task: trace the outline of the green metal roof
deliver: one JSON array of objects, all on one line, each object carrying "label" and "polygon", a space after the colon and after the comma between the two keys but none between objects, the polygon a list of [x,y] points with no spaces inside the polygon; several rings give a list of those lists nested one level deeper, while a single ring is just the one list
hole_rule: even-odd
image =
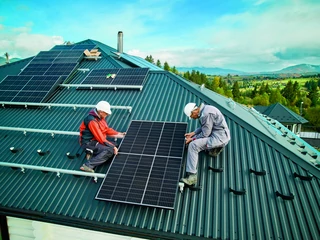
[{"label": "green metal roof", "polygon": [[279,103],[277,103],[266,107],[267,106],[255,106],[254,108],[263,114],[276,120],[282,123],[290,123],[292,124],[299,123],[303,124],[309,122],[301,116]]},{"label": "green metal roof", "polygon": [[[74,88],[58,88],[50,100],[51,103],[94,104],[101,100],[108,100],[111,105],[132,106],[132,112],[116,108],[108,119],[109,126],[125,132],[131,120],[143,120],[188,122],[188,130],[193,130],[198,126],[196,121],[189,121],[183,113],[183,106],[189,102],[204,102],[218,107],[223,113],[230,128],[232,139],[225,149],[216,159],[201,152],[199,160],[199,183],[202,187],[202,191],[194,192],[187,189],[177,195],[175,211],[156,208],[94,200],[102,179],[95,183],[88,177],[77,177],[63,173],[59,179],[54,173],[45,173],[34,170],[28,170],[24,173],[7,167],[0,167],[0,214],[20,217],[113,233],[149,238],[188,239],[194,238],[255,239],[277,238],[290,239],[315,239],[319,237],[320,221],[319,210],[320,198],[319,183],[320,185],[319,155],[310,148],[303,145],[289,133],[284,134],[281,126],[275,125],[252,109],[244,107],[218,94],[187,81],[179,76],[165,71],[150,71],[143,90],[78,90]],[[2,130],[0,134],[2,146],[0,150],[0,161],[74,170],[78,170],[84,161],[84,153],[79,158],[69,159],[66,155],[67,151],[74,155],[81,152],[77,136],[57,135],[53,138],[49,134],[33,133],[22,134],[21,132]],[[90,109],[63,107],[50,108],[0,108],[0,126],[71,131],[78,131],[80,123]],[[78,68],[119,68],[119,60],[111,53],[103,51],[102,59],[95,61],[83,60]],[[67,81],[71,83],[80,83],[87,73],[77,72]],[[293,194],[295,199],[288,201],[276,196],[277,191],[285,195]],[[228,189],[246,190],[246,195],[236,195]],[[100,173],[106,173],[109,163],[95,169]],[[249,170],[259,171],[266,170],[266,176],[257,176]],[[296,174],[304,176],[314,175],[311,181],[301,180]],[[24,150],[14,154],[9,151],[10,146]],[[51,152],[42,157],[37,154],[38,149]],[[215,172],[208,170],[209,166],[216,168],[223,168],[223,172]]]}]

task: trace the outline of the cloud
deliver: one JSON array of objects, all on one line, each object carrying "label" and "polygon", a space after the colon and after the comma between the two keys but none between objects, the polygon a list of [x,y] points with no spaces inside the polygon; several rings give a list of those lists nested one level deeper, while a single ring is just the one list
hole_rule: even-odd
[{"label": "cloud", "polygon": [[55,45],[64,43],[63,37],[59,36],[50,36],[39,34],[35,34],[31,33],[31,27],[22,26],[17,28],[12,28],[10,32],[0,32],[0,52],[7,52],[13,57],[24,58],[36,55],[39,51],[48,50]]},{"label": "cloud", "polygon": [[[223,15],[218,19],[211,22],[208,25],[191,32],[188,39],[192,39],[193,48],[161,49],[147,53],[147,55],[151,55],[156,59],[166,60],[170,65],[181,66],[194,66],[217,67],[233,68],[246,71],[262,71],[277,70],[283,67],[300,63],[320,64],[320,58],[319,54],[320,46],[320,30],[319,26],[320,18],[320,4],[316,3],[309,3],[296,1],[295,3],[287,2],[281,6],[277,2],[268,6],[268,8],[260,9],[253,8],[241,13]],[[257,1],[261,4],[265,1]]]}]

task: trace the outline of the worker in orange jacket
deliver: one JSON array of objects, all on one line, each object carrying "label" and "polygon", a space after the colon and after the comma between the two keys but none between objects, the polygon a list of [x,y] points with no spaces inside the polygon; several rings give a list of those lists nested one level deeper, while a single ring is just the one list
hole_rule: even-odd
[{"label": "worker in orange jacket", "polygon": [[107,136],[115,136],[118,138],[123,138],[126,133],[121,133],[109,127],[108,126],[105,118],[112,113],[110,108],[110,104],[105,101],[100,101],[96,106],[96,108],[91,110],[88,115],[84,119],[80,126],[80,143],[82,148],[90,151],[93,153],[93,157],[81,166],[81,170],[88,172],[94,172],[94,168],[102,164],[108,160],[114,155],[118,155],[118,148],[113,144],[107,140]]}]

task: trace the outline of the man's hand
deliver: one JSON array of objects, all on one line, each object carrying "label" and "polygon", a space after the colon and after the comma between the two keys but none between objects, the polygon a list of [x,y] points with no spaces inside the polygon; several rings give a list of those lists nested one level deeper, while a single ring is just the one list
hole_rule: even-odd
[{"label": "man's hand", "polygon": [[190,137],[186,137],[186,142],[184,143],[189,144],[192,140],[192,138]]},{"label": "man's hand", "polygon": [[195,132],[189,132],[191,133],[186,133],[185,136],[187,138],[192,138],[195,134]]},{"label": "man's hand", "polygon": [[117,155],[118,153],[118,148],[116,147],[114,147],[113,151],[114,149],[114,155]]}]

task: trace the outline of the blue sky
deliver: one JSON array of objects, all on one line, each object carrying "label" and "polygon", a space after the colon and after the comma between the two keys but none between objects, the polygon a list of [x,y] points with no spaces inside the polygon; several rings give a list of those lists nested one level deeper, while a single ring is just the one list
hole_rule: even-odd
[{"label": "blue sky", "polygon": [[94,39],[116,48],[117,44],[117,31],[124,31],[124,52],[145,58],[148,54],[162,62],[167,61],[170,66],[178,66],[220,67],[252,72],[278,70],[285,67],[302,63],[320,65],[320,1],[316,0],[198,0],[127,0],[101,1],[65,0],[48,1],[38,0],[0,0],[0,53],[8,52],[13,57],[19,57],[23,58],[35,55],[42,50],[49,50],[53,45],[60,44],[66,41],[78,42],[86,39]]}]

